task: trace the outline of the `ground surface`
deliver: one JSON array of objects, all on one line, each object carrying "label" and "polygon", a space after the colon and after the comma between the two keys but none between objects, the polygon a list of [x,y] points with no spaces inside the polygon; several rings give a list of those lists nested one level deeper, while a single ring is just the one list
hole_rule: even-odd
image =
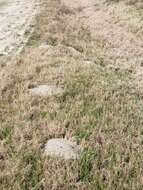
[{"label": "ground surface", "polygon": [[[41,0],[40,12],[37,16],[35,30],[33,34],[22,53],[16,56],[12,56],[9,61],[1,65],[0,76],[0,117],[1,121],[0,136],[0,170],[2,171],[0,175],[0,185],[1,189],[28,190],[34,189],[57,190],[77,189],[82,190],[98,190],[109,189],[107,190],[123,189],[132,190],[143,189],[143,171],[142,167],[143,153],[143,98],[142,94],[143,24],[143,18],[142,9],[131,3],[97,0],[75,0],[69,1],[61,0]],[[46,157],[44,154],[44,150],[47,140],[54,138],[59,138],[74,139],[84,150],[80,160],[65,160],[60,158]],[[31,97],[28,90],[39,85],[53,85],[63,89],[63,94],[46,97]]]},{"label": "ground surface", "polygon": [[17,48],[21,44],[25,42],[25,31],[29,29],[29,25],[33,15],[35,11],[34,2],[36,1],[32,0],[30,2],[26,0],[0,0],[0,54],[6,54]]}]

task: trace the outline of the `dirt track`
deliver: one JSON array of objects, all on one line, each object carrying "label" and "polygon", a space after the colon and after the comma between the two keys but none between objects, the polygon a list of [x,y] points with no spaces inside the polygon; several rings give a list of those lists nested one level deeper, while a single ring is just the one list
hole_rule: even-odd
[{"label": "dirt track", "polygon": [[35,10],[34,5],[35,0],[31,0],[29,4],[29,0],[8,0],[6,1],[0,1],[0,54],[6,54],[10,52],[22,43],[24,43],[25,39],[24,34],[30,23]]}]

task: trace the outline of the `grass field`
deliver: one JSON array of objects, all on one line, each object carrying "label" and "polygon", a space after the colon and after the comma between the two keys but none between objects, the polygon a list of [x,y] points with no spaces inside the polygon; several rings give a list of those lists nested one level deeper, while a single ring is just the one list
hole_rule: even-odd
[{"label": "grass field", "polygon": [[[88,27],[84,26],[81,20],[77,19],[75,10],[67,8],[61,4],[59,0],[41,0],[41,12],[37,16],[35,30],[27,45],[21,54],[10,59],[7,66],[1,66],[0,75],[0,164],[0,190],[63,190],[72,190],[76,189],[83,190],[139,190],[143,189],[143,105],[142,94],[135,88],[130,70],[110,69],[106,67],[107,61],[104,55],[105,49],[105,40],[98,38],[93,38]],[[67,161],[63,159],[53,158],[44,156],[44,147],[47,140],[55,137],[60,138],[66,137],[68,139],[74,137],[84,150],[80,159]],[[63,94],[46,98],[29,96],[28,89],[37,84],[54,84],[63,88]],[[46,46],[40,46],[44,43],[49,44]]]}]

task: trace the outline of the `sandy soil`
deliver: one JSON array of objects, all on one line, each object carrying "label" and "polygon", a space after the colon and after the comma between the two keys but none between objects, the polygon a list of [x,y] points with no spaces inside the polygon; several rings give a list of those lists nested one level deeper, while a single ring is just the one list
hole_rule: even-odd
[{"label": "sandy soil", "polygon": [[9,0],[5,1],[1,0],[0,3],[0,54],[6,54],[10,52],[21,44],[26,40],[24,36],[25,32],[30,24],[32,18],[35,13],[36,9],[35,8],[35,0],[31,0],[29,4],[29,0]]}]

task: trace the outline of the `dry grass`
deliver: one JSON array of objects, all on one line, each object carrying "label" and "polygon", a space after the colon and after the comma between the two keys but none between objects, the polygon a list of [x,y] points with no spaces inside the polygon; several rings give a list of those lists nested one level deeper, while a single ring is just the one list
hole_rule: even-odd
[{"label": "dry grass", "polygon": [[[118,2],[122,1],[126,3],[128,5],[132,5],[138,8],[139,9],[143,9],[143,1],[141,0],[111,0],[113,2]],[[109,1],[110,1],[110,0],[106,0]]]},{"label": "dry grass", "polygon": [[[0,104],[0,167],[1,171],[0,178],[0,189],[5,190],[34,190],[39,189],[51,190],[94,189],[135,189],[143,189],[143,175],[142,164],[143,156],[142,152],[143,148],[143,143],[142,138],[143,132],[142,128],[143,122],[142,98],[135,91],[133,86],[130,82],[130,76],[128,72],[115,71],[111,71],[104,67],[106,64],[102,53],[103,41],[98,39],[93,42],[89,30],[80,23],[72,23],[76,16],[75,12],[60,4],[59,0],[43,0],[42,9],[40,14],[37,18],[37,23],[34,34],[22,54],[10,60],[11,65],[2,68],[0,72],[0,91],[1,95]],[[81,159],[77,161],[66,161],[59,159],[45,158],[43,154],[45,142],[50,138],[59,137],[71,138],[75,136],[78,143],[82,145],[84,149]],[[37,84],[55,84],[62,87],[64,91],[63,95],[48,98],[32,97],[28,96],[28,89]],[[42,48],[38,45],[45,42],[50,45]],[[71,23],[67,24],[70,17]]]}]

